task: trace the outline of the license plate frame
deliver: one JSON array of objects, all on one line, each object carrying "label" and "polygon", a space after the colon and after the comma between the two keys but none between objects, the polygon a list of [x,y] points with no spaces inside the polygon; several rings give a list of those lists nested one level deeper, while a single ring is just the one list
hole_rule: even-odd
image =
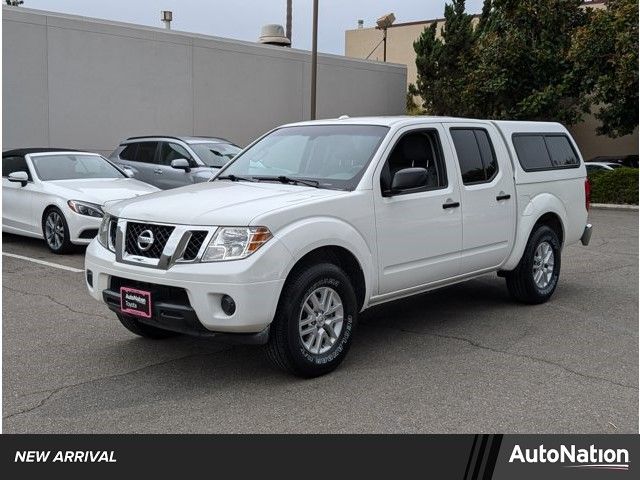
[{"label": "license plate frame", "polygon": [[120,289],[120,309],[122,313],[136,316],[144,318],[152,318],[152,292],[123,286]]}]

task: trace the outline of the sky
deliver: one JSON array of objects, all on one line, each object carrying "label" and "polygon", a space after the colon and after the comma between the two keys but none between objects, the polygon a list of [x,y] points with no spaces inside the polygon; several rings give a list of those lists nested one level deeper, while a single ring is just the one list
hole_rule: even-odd
[{"label": "sky", "polygon": [[[160,20],[162,10],[173,10],[172,29],[256,42],[263,24],[273,23],[286,24],[286,0],[246,0],[242,1],[222,0],[24,0],[24,7],[159,27],[163,26]],[[344,30],[356,28],[358,19],[363,19],[366,27],[374,26],[376,18],[393,11],[397,22],[405,22],[443,17],[445,0],[319,0],[318,50],[325,53],[344,54]],[[311,50],[312,11],[312,0],[293,0],[292,47]],[[468,13],[478,13],[482,6],[482,0],[467,0]]]}]

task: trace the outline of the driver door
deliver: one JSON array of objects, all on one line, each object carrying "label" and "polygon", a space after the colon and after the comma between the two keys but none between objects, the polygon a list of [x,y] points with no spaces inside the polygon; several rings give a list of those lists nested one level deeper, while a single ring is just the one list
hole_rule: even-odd
[{"label": "driver door", "polygon": [[[412,127],[398,131],[383,160],[376,170],[374,185],[374,204],[375,208],[379,271],[379,296],[408,293],[456,276],[460,271],[459,257],[462,244],[462,219],[460,205],[460,194],[455,167],[448,143],[442,141],[444,134],[442,126],[438,124],[429,124],[422,128]],[[427,182],[424,187],[404,192],[392,193],[384,192],[390,187],[393,175],[400,169],[418,167],[428,169]]]},{"label": "driver door", "polygon": [[[15,157],[3,157],[2,162],[2,198],[3,204],[2,208],[3,226],[9,231],[16,233],[40,233],[41,229],[39,225],[34,225],[33,214],[33,181],[31,172],[24,157],[17,156]],[[13,182],[8,181],[9,173],[24,171],[28,173],[29,181],[24,187],[21,183]]]}]

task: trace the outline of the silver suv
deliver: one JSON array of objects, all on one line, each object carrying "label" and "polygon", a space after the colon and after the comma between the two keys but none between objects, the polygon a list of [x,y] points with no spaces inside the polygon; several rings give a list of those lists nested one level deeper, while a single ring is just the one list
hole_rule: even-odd
[{"label": "silver suv", "polygon": [[221,138],[177,136],[141,136],[128,138],[110,155],[110,159],[121,167],[130,169],[134,174],[134,178],[163,189],[168,189],[209,180],[215,172],[240,152],[241,148]]}]

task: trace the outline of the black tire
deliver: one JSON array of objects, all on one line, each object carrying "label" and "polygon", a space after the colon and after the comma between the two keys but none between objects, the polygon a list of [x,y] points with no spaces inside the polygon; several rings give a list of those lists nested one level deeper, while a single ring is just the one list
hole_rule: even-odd
[{"label": "black tire", "polygon": [[[42,230],[44,239],[50,251],[56,254],[64,254],[73,250],[75,246],[70,240],[70,235],[68,225],[66,219],[61,211],[56,207],[50,207],[44,211],[42,222]],[[61,224],[62,230],[59,234],[63,236],[61,240],[55,239],[51,236],[48,235],[48,229],[47,225],[48,221],[55,222],[54,228],[58,229],[57,225]]]},{"label": "black tire", "polygon": [[[514,299],[523,303],[532,304],[538,304],[546,302],[552,295],[557,287],[561,264],[561,243],[555,231],[546,225],[540,225],[532,232],[522,257],[516,269],[505,274],[506,281],[509,292]],[[547,285],[539,286],[534,279],[534,262],[537,266],[536,255],[539,247],[543,248],[545,243],[551,247],[553,264],[550,270],[551,275]],[[547,268],[547,264],[541,263]]]},{"label": "black tire", "polygon": [[140,322],[136,318],[121,314],[116,314],[119,320],[126,329],[135,334],[142,337],[152,339],[164,339],[174,337],[181,334],[180,333],[154,327]]},{"label": "black tire", "polygon": [[[274,320],[271,325],[269,341],[266,347],[268,357],[275,366],[298,376],[308,378],[316,377],[331,372],[343,361],[350,347],[357,322],[358,307],[355,292],[349,278],[338,266],[328,263],[322,263],[295,271],[287,281],[282,291]],[[315,292],[328,291],[338,295],[337,301],[342,303],[343,318],[340,330],[332,344],[326,352],[319,353],[324,337],[330,342],[329,328],[322,334],[317,353],[311,352],[303,341],[299,323],[303,315],[311,318],[307,312],[303,313],[304,304]],[[317,332],[328,327],[318,327]],[[330,320],[333,313],[325,317]]]}]

